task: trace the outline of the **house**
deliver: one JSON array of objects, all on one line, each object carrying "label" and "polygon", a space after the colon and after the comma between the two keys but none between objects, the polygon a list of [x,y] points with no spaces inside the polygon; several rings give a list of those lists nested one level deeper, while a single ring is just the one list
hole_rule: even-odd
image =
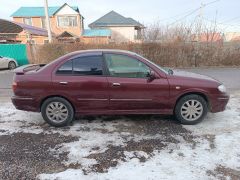
[{"label": "house", "polygon": [[118,43],[127,42],[140,42],[142,37],[141,37],[144,26],[135,20],[131,18],[127,18],[121,15],[114,11],[111,11],[97,20],[90,24],[89,27],[92,29],[108,29],[112,31],[111,38],[111,40]]},{"label": "house", "polygon": [[[59,38],[61,41],[65,40],[69,41],[70,40],[78,40],[81,36],[83,32],[84,26],[84,18],[80,13],[78,7],[74,6],[72,7],[65,3],[65,4],[60,7],[56,6],[57,7],[50,7],[48,8],[50,20],[50,25],[51,31],[55,34],[57,39]],[[14,22],[21,23],[39,28],[46,29],[46,23],[45,12],[44,7],[21,7],[15,12],[10,16],[12,17]],[[44,41],[40,42],[44,44]]]},{"label": "house", "polygon": [[111,41],[111,30],[107,29],[88,29],[84,30],[84,32],[82,36],[81,41],[86,44],[109,44]]},{"label": "house", "polygon": [[196,34],[191,37],[191,40],[194,42],[209,43],[213,43],[222,44],[224,39],[222,34],[218,32],[205,32],[207,33]]},{"label": "house", "polygon": [[[48,41],[48,35],[47,30],[41,28],[35,27],[21,23],[11,21],[2,19],[0,19],[0,43],[22,43],[24,44],[29,43],[33,43],[40,44],[44,42],[44,41]],[[54,37],[54,32],[53,35]]]},{"label": "house", "polygon": [[224,38],[225,42],[231,42],[240,41],[240,33],[238,32],[226,32],[228,33],[224,33]]}]

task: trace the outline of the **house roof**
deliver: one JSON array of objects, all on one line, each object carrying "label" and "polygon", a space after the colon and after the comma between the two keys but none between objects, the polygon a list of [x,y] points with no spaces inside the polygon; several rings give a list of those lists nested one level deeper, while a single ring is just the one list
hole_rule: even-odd
[{"label": "house roof", "polygon": [[23,31],[24,30],[33,35],[46,36],[48,36],[48,34],[46,30],[41,28],[39,28],[24,24],[11,21],[2,19],[0,19],[0,33],[7,33],[5,34],[10,33],[17,34]]},{"label": "house roof", "polygon": [[[45,17],[45,11],[44,7],[20,7],[17,11],[12,14],[11,17]],[[52,16],[62,8],[65,5],[68,5],[66,4],[65,4],[62,6],[60,6],[48,7],[49,12],[49,16]],[[79,10],[77,6],[70,6],[72,9],[79,13]]]},{"label": "house roof", "polygon": [[83,36],[86,37],[100,37],[111,36],[111,30],[107,29],[85,29],[84,32]]},{"label": "house roof", "polygon": [[121,15],[114,11],[111,11],[94,22],[89,25],[90,28],[100,27],[111,26],[130,26],[145,27],[142,24],[131,18],[127,18]]},{"label": "house roof", "polygon": [[68,37],[77,38],[79,37],[74,34],[70,32],[66,31],[64,31],[64,32],[57,36],[57,38],[61,38]]}]

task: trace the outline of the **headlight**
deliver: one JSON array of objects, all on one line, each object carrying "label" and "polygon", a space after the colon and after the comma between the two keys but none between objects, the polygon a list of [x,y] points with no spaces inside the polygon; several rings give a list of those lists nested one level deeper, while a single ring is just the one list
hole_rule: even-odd
[{"label": "headlight", "polygon": [[226,87],[224,85],[220,85],[219,87],[218,85],[218,90],[223,93],[227,92],[226,91]]}]

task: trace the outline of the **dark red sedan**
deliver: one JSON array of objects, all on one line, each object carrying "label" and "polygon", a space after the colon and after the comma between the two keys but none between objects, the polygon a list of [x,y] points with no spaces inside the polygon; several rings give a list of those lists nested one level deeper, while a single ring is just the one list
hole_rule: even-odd
[{"label": "dark red sedan", "polygon": [[217,112],[224,111],[229,100],[229,96],[226,92],[226,88],[219,82],[209,77],[197,74],[163,68],[155,64],[141,56],[132,52],[116,50],[88,50],[70,53],[46,65],[29,65],[21,67],[15,70],[15,75],[13,85],[14,96],[12,97],[12,101],[16,108],[21,110],[37,112],[41,112],[44,119],[51,125],[59,127],[67,125],[74,119],[75,115],[88,115],[147,114],[174,114],[177,120],[184,124],[195,124],[199,122],[204,118],[208,111]]}]

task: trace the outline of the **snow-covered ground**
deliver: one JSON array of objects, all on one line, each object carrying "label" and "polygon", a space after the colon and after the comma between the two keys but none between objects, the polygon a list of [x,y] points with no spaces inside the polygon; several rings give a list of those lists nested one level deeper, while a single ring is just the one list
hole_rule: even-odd
[{"label": "snow-covered ground", "polygon": [[70,142],[57,144],[48,150],[51,155],[59,159],[64,152],[66,156],[61,162],[65,168],[40,172],[36,174],[37,178],[45,180],[52,179],[79,179],[83,180],[119,179],[123,180],[132,179],[145,180],[156,179],[239,179],[240,177],[240,153],[239,149],[240,145],[240,93],[236,93],[232,95],[226,111],[215,114],[209,114],[205,120],[198,125],[190,126],[183,126],[174,121],[171,117],[153,116],[138,116],[88,117],[75,121],[71,127],[58,129],[50,127],[42,120],[40,114],[23,112],[15,110],[11,103],[4,103],[0,105],[0,136],[12,136],[17,133],[44,134],[59,134],[59,136],[70,136],[75,138]]}]

